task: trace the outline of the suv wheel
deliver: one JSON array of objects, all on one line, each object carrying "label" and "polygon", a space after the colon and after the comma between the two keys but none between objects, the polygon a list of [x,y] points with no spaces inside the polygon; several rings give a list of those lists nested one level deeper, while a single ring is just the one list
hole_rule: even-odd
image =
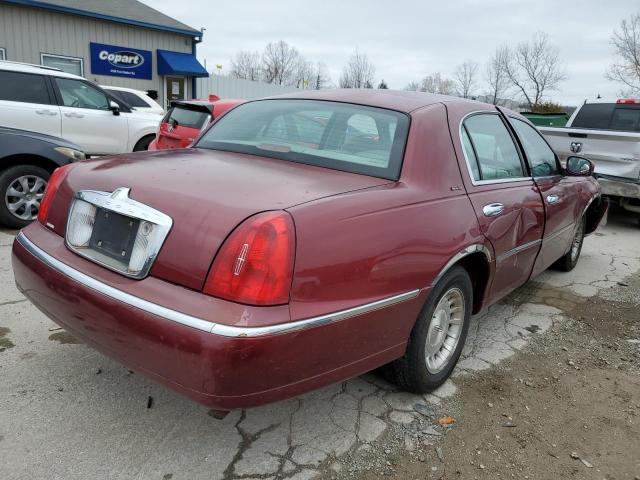
[{"label": "suv wheel", "polygon": [[40,205],[50,174],[46,169],[32,165],[17,165],[0,172],[0,223],[12,228],[21,228],[27,225],[37,218]]}]

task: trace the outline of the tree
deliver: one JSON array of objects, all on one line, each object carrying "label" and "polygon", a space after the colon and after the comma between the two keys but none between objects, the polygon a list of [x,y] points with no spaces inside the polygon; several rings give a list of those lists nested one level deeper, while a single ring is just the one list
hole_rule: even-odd
[{"label": "tree", "polygon": [[549,44],[548,36],[542,32],[537,32],[530,41],[520,43],[510,52],[506,66],[507,75],[513,86],[519,90],[530,109],[538,104],[549,90],[556,90],[560,82],[566,78],[560,62],[558,49]]},{"label": "tree", "polygon": [[389,88],[386,82],[385,82],[383,78],[377,88],[380,89],[387,89]]},{"label": "tree", "polygon": [[617,57],[617,61],[611,65],[609,71],[605,74],[608,79],[621,83],[632,93],[640,94],[640,13],[632,15],[628,20],[622,20],[619,31],[615,29],[610,40],[615,50]]},{"label": "tree", "polygon": [[442,77],[440,73],[436,72],[434,74],[427,76],[422,80],[421,85],[420,91],[439,94],[448,95],[453,95],[455,92],[455,82],[452,80],[445,77]]},{"label": "tree", "polygon": [[503,46],[496,49],[494,55],[489,61],[486,66],[485,75],[485,79],[489,87],[489,95],[493,104],[497,105],[500,97],[506,93],[509,87],[509,78],[507,72],[507,66],[510,53],[508,47]]},{"label": "tree", "polygon": [[288,85],[295,84],[296,80],[296,73],[300,66],[300,55],[296,48],[281,40],[277,42],[272,42],[267,45],[262,56],[262,65],[263,77],[266,82],[282,85]]},{"label": "tree", "polygon": [[316,74],[315,69],[313,64],[300,56],[297,61],[292,84],[297,88],[306,89],[314,87],[314,83],[316,79]]},{"label": "tree", "polygon": [[314,89],[319,90],[325,88],[329,88],[330,82],[331,84],[331,79],[326,66],[324,62],[318,62],[316,66],[315,73],[314,85]]},{"label": "tree", "polygon": [[455,82],[457,83],[458,94],[464,98],[469,98],[473,90],[476,88],[477,84],[476,80],[478,68],[478,64],[472,60],[468,60],[457,66],[454,73]]},{"label": "tree", "polygon": [[261,64],[259,52],[243,51],[239,51],[231,62],[231,76],[242,79],[246,79],[256,81],[260,79],[261,75]]},{"label": "tree", "polygon": [[420,83],[415,81],[410,81],[405,88],[406,91],[421,91],[421,87]]},{"label": "tree", "polygon": [[347,64],[343,69],[342,75],[339,82],[341,88],[373,88],[373,78],[375,74],[375,68],[365,53],[360,53],[357,49],[350,58]]}]

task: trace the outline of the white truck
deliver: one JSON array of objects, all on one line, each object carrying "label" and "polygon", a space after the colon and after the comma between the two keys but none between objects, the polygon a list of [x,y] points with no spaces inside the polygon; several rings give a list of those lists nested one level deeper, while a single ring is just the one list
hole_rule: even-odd
[{"label": "white truck", "polygon": [[640,99],[620,99],[612,101],[599,100],[585,103],[577,108],[564,127],[538,127],[563,163],[568,156],[579,154],[591,160],[595,166],[595,175],[601,185],[603,194],[608,196],[626,210],[640,214]]}]

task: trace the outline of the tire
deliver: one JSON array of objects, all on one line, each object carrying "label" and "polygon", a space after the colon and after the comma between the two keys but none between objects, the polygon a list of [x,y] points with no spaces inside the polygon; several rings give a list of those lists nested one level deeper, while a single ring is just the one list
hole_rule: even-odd
[{"label": "tire", "polygon": [[[410,335],[405,355],[399,359],[386,366],[384,375],[403,389],[417,393],[426,393],[440,386],[450,375],[458,360],[466,339],[469,326],[473,301],[473,291],[470,277],[464,268],[457,266],[449,270],[436,285],[420,313]],[[452,319],[450,309],[453,302],[454,308],[462,308],[461,312],[454,312],[456,324],[447,322]],[[445,349],[444,345],[438,349],[437,345],[441,339],[449,341],[450,350]],[[444,359],[432,354],[436,350],[443,352],[449,352]],[[442,329],[437,328],[447,324],[447,334],[442,334]],[[457,339],[453,342],[451,334],[455,333],[452,328],[457,331]],[[449,319],[447,317],[447,303],[449,307]],[[437,364],[441,360],[443,364]]]},{"label": "tire", "polygon": [[38,210],[50,173],[43,168],[31,165],[16,165],[8,168],[0,173],[0,223],[11,228],[23,228],[37,218]]},{"label": "tire", "polygon": [[148,150],[148,147],[155,137],[154,135],[147,135],[139,140],[134,147],[133,151],[135,152]]},{"label": "tire", "polygon": [[575,231],[570,250],[562,257],[555,262],[551,267],[557,270],[568,272],[574,269],[578,262],[583,244],[586,221],[584,215]]}]

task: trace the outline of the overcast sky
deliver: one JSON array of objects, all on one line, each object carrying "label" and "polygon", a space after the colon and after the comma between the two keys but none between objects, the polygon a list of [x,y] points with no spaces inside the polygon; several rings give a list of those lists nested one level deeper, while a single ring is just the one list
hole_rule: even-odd
[{"label": "overcast sky", "polygon": [[[413,0],[314,0],[231,0],[221,1],[199,0],[143,0],[149,5],[195,28],[206,28],[203,43],[198,45],[198,56],[201,61],[206,59],[209,72],[222,63],[223,73],[229,71],[231,59],[238,50],[262,50],[268,42],[282,39],[294,46],[309,60],[326,62],[333,82],[337,83],[343,66],[356,47],[367,54],[376,67],[376,82],[383,78],[391,88],[402,89],[409,82],[438,71],[447,76],[452,75],[456,65],[470,58],[481,64],[481,72],[497,46],[504,44],[513,45],[540,30],[548,34],[552,43],[559,48],[567,77],[558,91],[550,92],[551,99],[572,106],[600,94],[604,97],[616,97],[621,87],[605,79],[604,74],[614,57],[609,40],[612,31],[619,26],[621,20],[640,10],[640,4],[633,0],[586,0],[582,1],[540,0],[521,1],[517,0],[454,0],[439,2]],[[483,80],[479,93],[486,93]]]}]

